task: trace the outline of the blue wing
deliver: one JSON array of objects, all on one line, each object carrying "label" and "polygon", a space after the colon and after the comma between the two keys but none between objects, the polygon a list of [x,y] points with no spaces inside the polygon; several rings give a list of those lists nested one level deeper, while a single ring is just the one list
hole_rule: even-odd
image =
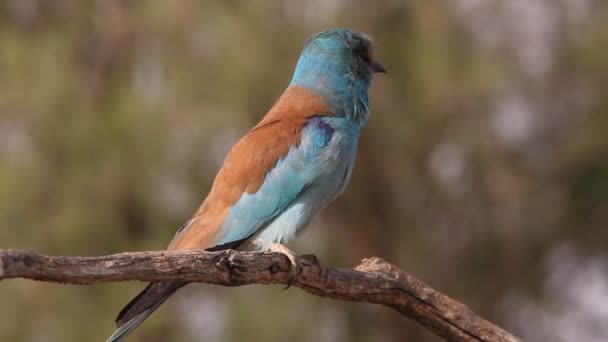
[{"label": "blue wing", "polygon": [[[315,190],[320,183],[320,178],[326,178],[329,174],[333,174],[340,158],[340,151],[330,143],[336,132],[334,128],[327,122],[332,122],[333,118],[326,118],[314,117],[309,119],[302,131],[301,142],[298,146],[292,146],[287,155],[276,164],[265,176],[263,184],[257,192],[252,194],[244,193],[231,208],[220,230],[220,245],[248,238],[288,212],[288,208],[304,201],[315,199],[308,198],[307,193]],[[285,223],[285,235],[293,234],[289,230],[299,229],[298,225],[306,223],[309,217],[298,217],[309,213],[301,211],[291,220]]]}]

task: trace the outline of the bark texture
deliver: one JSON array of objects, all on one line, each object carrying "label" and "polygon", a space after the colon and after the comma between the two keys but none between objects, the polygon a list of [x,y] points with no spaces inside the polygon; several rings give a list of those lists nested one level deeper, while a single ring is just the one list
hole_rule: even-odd
[{"label": "bark texture", "polygon": [[[0,250],[0,280],[11,278],[24,278],[42,281],[76,284],[88,284],[131,280],[152,281],[180,280],[228,286],[238,286],[252,284],[288,284],[290,264],[286,256],[275,253],[225,251],[215,252],[133,252],[95,257],[48,256],[23,250]],[[300,267],[292,285],[314,295],[348,301],[373,303],[387,306],[418,322],[434,333],[450,341],[489,341],[512,342],[520,340],[508,332],[480,317],[464,305],[437,291],[391,264],[379,258],[366,258],[355,269],[327,268],[312,255],[298,257]]]}]

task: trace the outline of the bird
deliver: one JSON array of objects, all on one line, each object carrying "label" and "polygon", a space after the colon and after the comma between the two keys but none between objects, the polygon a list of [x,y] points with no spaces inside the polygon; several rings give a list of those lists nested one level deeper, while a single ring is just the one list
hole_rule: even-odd
[{"label": "bird", "polygon": [[[234,145],[227,155],[203,203],[190,219],[178,230],[168,246],[167,251],[203,250],[214,251],[230,249],[271,251],[284,254],[290,261],[290,279],[296,276],[297,263],[296,254],[284,245],[311,222],[318,213],[341,194],[349,182],[354,166],[360,133],[370,114],[368,93],[374,73],[386,73],[385,67],[375,58],[371,39],[368,35],[344,28],[334,28],[313,35],[305,43],[288,86],[261,121]],[[117,329],[106,342],[122,341],[176,291],[188,283],[183,281],[151,283],[122,309],[116,319]]]}]

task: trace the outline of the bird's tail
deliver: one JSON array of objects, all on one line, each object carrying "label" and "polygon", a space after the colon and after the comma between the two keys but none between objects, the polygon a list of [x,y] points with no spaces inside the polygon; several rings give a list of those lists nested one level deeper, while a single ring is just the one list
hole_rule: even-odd
[{"label": "bird's tail", "polygon": [[189,283],[180,281],[175,281],[164,283],[151,283],[122,309],[116,318],[116,322],[118,329],[108,338],[106,342],[117,342],[122,341],[149,316],[176,291]]}]

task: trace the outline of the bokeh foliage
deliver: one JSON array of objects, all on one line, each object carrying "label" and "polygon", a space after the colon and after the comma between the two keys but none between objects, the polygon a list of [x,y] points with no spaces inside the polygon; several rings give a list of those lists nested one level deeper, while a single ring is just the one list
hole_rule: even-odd
[{"label": "bokeh foliage", "polygon": [[[608,7],[601,1],[407,1],[223,1],[7,0],[0,5],[0,248],[23,248],[60,255],[99,255],[134,250],[163,249],[177,228],[190,216],[203,198],[229,147],[262,117],[287,84],[306,36],[330,27],[343,26],[367,32],[375,39],[376,55],[390,72],[375,78],[371,94],[372,116],[362,135],[358,159],[350,188],[291,246],[300,253],[314,253],[330,265],[351,267],[367,256],[381,256],[531,341],[607,340],[608,330],[593,324],[608,321],[608,312],[593,310],[591,303],[608,307],[608,228]],[[436,341],[434,336],[383,307],[328,301],[291,290],[259,286],[231,289],[194,285],[182,291],[135,333],[131,341]],[[100,341],[112,331],[114,314],[135,294],[142,284],[114,284],[80,287],[15,280],[0,283],[0,341]]]}]

